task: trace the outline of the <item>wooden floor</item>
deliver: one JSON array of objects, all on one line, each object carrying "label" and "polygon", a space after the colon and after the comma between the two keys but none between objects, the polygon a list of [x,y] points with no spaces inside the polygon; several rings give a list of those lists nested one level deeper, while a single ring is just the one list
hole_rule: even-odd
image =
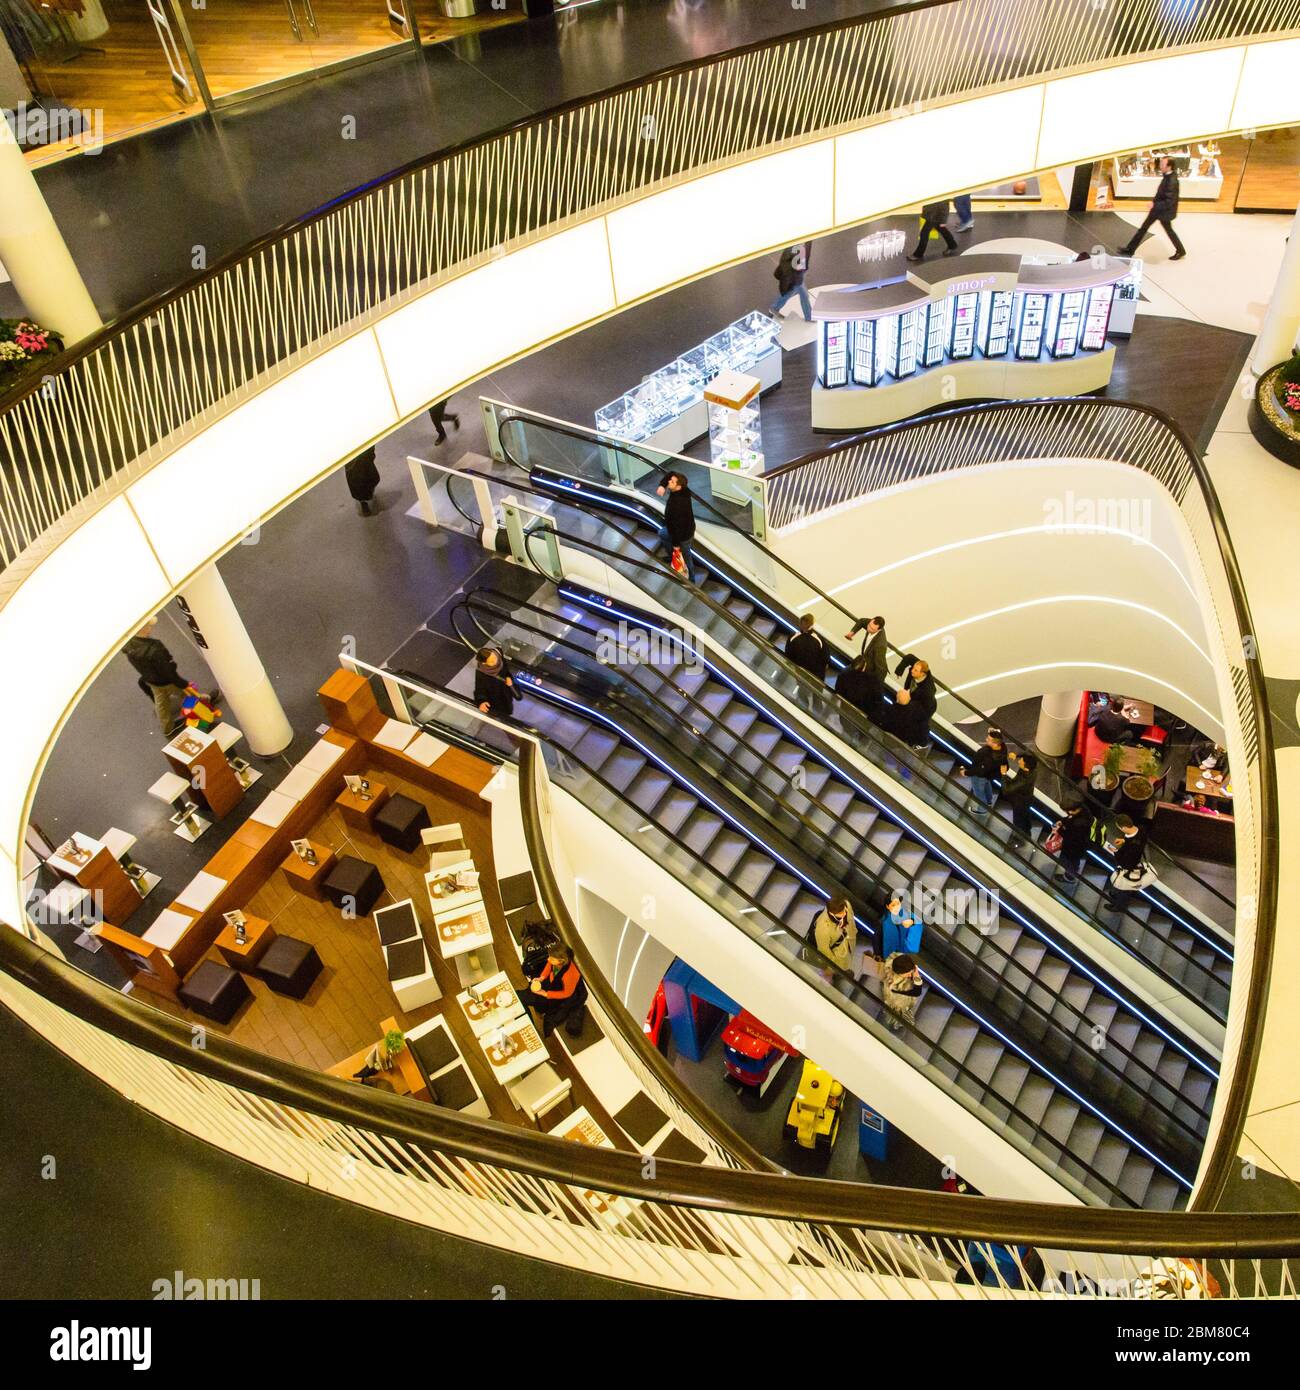
[{"label": "wooden floor", "polygon": [[[211,4],[201,11],[186,5],[185,13],[211,92],[217,98],[364,54],[394,48],[399,42],[387,22],[382,0],[312,0],[319,36],[304,25],[304,0],[295,0],[304,41],[293,38],[284,0],[243,0],[237,4]],[[204,109],[187,58],[182,60],[194,91],[190,100],[174,87],[162,47],[146,7],[135,0],[102,0],[110,29],[65,61],[34,63],[34,74],[41,94],[62,106],[102,111],[106,142],[194,114]],[[415,10],[422,43],[434,43],[521,21],[523,11],[493,12],[458,20],[445,19],[435,0],[420,0]],[[35,165],[63,156],[76,146],[49,146],[28,155]]]},{"label": "wooden floor", "polygon": [[[310,839],[377,865],[386,888],[379,907],[410,897],[420,915],[442,998],[407,1014],[397,1008],[371,917],[347,921],[333,906],[290,891],[278,869],[244,906],[245,912],[268,919],[277,933],[312,943],[325,968],[302,1001],[273,992],[259,979],[244,975],[253,995],[228,1026],[207,1022],[204,1026],[240,1044],[281,1059],[321,1071],[379,1040],[381,1021],[394,1016],[403,1032],[439,1013],[445,1017],[496,1119],[531,1127],[492,1076],[480,1048],[454,1001],[461,987],[454,965],[443,961],[430,941],[431,922],[423,877],[428,851],[408,855],[386,845],[374,835],[351,828],[332,807],[310,832]],[[492,924],[497,960],[519,987],[523,982],[497,890],[488,810],[470,811],[386,770],[368,770],[369,777],[428,806],[433,825],[459,821],[482,877],[483,894]],[[584,1105],[610,1137],[621,1143],[621,1133],[579,1077],[561,1044],[553,1040],[548,1047],[553,1067],[573,1082],[572,1105]],[[151,995],[150,1001],[191,1022],[203,1022],[183,1007]],[[568,1109],[564,1107],[546,1116],[545,1125],[551,1128]],[[214,947],[207,958],[222,961]]]}]

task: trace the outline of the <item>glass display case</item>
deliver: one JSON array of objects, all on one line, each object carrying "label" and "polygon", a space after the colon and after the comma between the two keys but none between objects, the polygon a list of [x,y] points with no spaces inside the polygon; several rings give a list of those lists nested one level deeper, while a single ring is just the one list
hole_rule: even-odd
[{"label": "glass display case", "polygon": [[845,385],[848,379],[849,324],[844,320],[823,322],[818,342],[819,353],[818,378],[823,386],[836,387]]},{"label": "glass display case", "polygon": [[1189,199],[1217,199],[1222,193],[1223,176],[1219,157],[1221,150],[1215,141],[1199,142],[1194,149],[1188,146],[1168,149],[1143,149],[1111,160],[1111,178],[1115,197],[1148,199],[1153,197],[1161,177],[1160,159],[1168,156],[1179,178],[1181,197]]},{"label": "glass display case", "polygon": [[923,305],[894,316],[898,326],[897,348],[893,371],[895,376],[900,379],[909,376],[916,370],[924,347],[925,311],[927,306]]},{"label": "glass display case", "polygon": [[1088,292],[1079,290],[1049,296],[1052,311],[1047,343],[1051,357],[1058,358],[1073,356],[1077,349],[1082,326],[1084,305]]},{"label": "glass display case", "polygon": [[1089,293],[1088,304],[1080,344],[1084,350],[1098,350],[1104,347],[1117,287],[1113,285],[1095,286]]},{"label": "glass display case", "polygon": [[894,375],[899,333],[899,315],[893,314],[875,320],[875,340],[874,347],[877,381],[886,375]]},{"label": "glass display case", "polygon": [[851,325],[853,356],[852,378],[855,385],[864,386],[875,386],[877,379],[874,350],[875,338],[875,320],[860,320]]},{"label": "glass display case", "polygon": [[1040,357],[1043,341],[1048,296],[1042,292],[1016,292],[1016,298],[1019,302],[1016,318],[1015,357],[1023,361]]},{"label": "glass display case", "polygon": [[931,303],[928,307],[925,350],[923,357],[923,365],[927,367],[935,366],[943,360],[946,350],[948,334],[949,310],[949,300],[945,298]]},{"label": "glass display case", "polygon": [[983,322],[984,336],[981,349],[986,357],[994,358],[1004,356],[1008,350],[1010,339],[1013,293],[1009,291],[992,291],[989,296],[988,310]]},{"label": "glass display case", "polygon": [[963,293],[952,297],[952,308],[950,318],[950,331],[949,354],[954,360],[962,360],[974,356],[980,296],[976,293]]}]

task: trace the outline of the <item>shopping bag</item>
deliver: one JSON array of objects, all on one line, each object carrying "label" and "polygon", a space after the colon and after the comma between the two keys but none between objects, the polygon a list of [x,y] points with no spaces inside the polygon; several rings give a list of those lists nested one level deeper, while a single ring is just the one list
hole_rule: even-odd
[{"label": "shopping bag", "polygon": [[1117,869],[1111,876],[1110,885],[1120,891],[1140,891],[1155,882],[1157,875],[1149,863],[1144,861],[1133,869]]},{"label": "shopping bag", "polygon": [[1047,854],[1051,855],[1058,854],[1063,846],[1063,834],[1059,821],[1052,829],[1043,842],[1042,847]]},{"label": "shopping bag", "polygon": [[670,564],[673,571],[684,576],[686,573],[686,566],[680,547],[674,547],[672,551]]}]

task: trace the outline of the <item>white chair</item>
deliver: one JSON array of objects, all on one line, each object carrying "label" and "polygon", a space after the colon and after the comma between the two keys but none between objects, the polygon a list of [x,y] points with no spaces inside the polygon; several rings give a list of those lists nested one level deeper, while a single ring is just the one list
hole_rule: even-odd
[{"label": "white chair", "polygon": [[421,831],[422,842],[430,851],[430,871],[463,862],[469,854],[460,822],[445,825],[429,827]]},{"label": "white chair", "polygon": [[190,842],[196,841],[210,826],[212,822],[199,814],[198,804],[189,798],[190,782],[173,771],[162,775],[148,790],[148,794],[173,807],[173,813],[169,818],[175,828],[173,833]]},{"label": "white chair", "polygon": [[529,1118],[537,1122],[570,1096],[571,1090],[571,1080],[560,1076],[550,1064],[546,1063],[532,1070],[507,1086],[507,1090],[515,1104]]}]

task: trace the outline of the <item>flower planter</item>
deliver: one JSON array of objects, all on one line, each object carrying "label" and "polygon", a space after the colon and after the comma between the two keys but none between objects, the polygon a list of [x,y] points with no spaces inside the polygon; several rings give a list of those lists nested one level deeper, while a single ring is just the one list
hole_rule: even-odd
[{"label": "flower planter", "polygon": [[1300,403],[1300,383],[1285,380],[1282,373],[1295,374],[1293,359],[1269,369],[1257,381],[1253,400],[1248,415],[1249,428],[1256,441],[1272,455],[1293,467],[1300,468],[1300,410],[1292,407],[1291,402]]},{"label": "flower planter", "polygon": [[28,320],[0,319],[0,397],[5,394],[34,372],[39,372],[44,365],[58,356],[63,349],[62,340],[50,330],[40,328]]}]

